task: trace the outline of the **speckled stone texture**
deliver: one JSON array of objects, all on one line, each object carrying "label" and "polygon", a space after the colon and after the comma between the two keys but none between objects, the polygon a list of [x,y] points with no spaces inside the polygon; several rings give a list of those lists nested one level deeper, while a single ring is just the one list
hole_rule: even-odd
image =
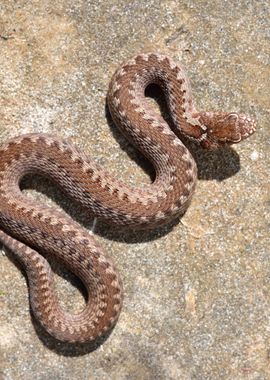
[{"label": "speckled stone texture", "polygon": [[[169,55],[184,66],[190,77],[196,102],[201,109],[241,111],[255,115],[258,120],[258,131],[254,136],[234,148],[212,153],[191,147],[199,168],[199,180],[193,201],[188,211],[180,221],[155,231],[121,232],[107,227],[98,221],[95,231],[97,238],[114,259],[123,279],[125,294],[124,307],[118,324],[106,341],[98,347],[61,344],[48,336],[30,315],[26,279],[12,255],[4,249],[0,259],[0,378],[7,380],[83,379],[87,380],[178,379],[183,380],[232,379],[266,380],[270,378],[270,342],[269,167],[269,77],[269,7],[266,1],[253,0],[227,1],[158,1],[154,0],[140,1],[114,0],[100,1],[2,0],[0,6],[0,140],[23,133],[43,131],[68,138],[82,148],[114,174],[137,186],[150,181],[149,168],[141,157],[114,128],[106,117],[105,98],[110,77],[123,59],[143,51],[158,51]],[[56,188],[45,180],[28,178],[24,182],[24,192],[46,203],[62,208],[88,228],[92,228],[92,218],[72,203]],[[78,290],[79,284],[71,275],[54,265],[57,275],[57,287],[63,307],[74,312],[83,306],[83,298]]]}]

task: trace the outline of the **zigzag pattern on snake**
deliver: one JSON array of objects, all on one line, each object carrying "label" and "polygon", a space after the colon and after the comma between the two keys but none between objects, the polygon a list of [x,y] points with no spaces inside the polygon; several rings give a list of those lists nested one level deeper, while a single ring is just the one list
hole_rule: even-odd
[{"label": "zigzag pattern on snake", "polygon": [[[166,56],[151,53],[139,55],[125,63],[116,71],[110,83],[107,100],[113,120],[127,138],[153,164],[156,175],[154,182],[142,189],[133,188],[113,177],[73,145],[57,137],[43,134],[31,134],[19,136],[4,143],[0,150],[0,240],[12,250],[25,267],[29,280],[30,302],[34,314],[49,333],[61,341],[76,342],[92,341],[101,336],[116,323],[121,309],[123,296],[121,280],[112,261],[84,228],[67,216],[28,198],[20,191],[20,183],[25,174],[38,174],[49,178],[62,188],[66,194],[87,209],[91,215],[118,226],[133,228],[153,227],[165,223],[181,214],[188,206],[195,188],[197,173],[195,161],[181,140],[181,136],[188,137],[208,149],[236,143],[249,136],[255,131],[255,121],[251,117],[236,113],[198,112],[194,106],[187,79],[182,69]],[[64,312],[59,305],[53,285],[53,275],[46,258],[46,252],[52,255],[83,281],[89,297],[83,311],[75,315]],[[159,85],[164,92],[170,113],[176,129],[175,134],[161,116],[145,102],[145,88],[152,83]]]}]

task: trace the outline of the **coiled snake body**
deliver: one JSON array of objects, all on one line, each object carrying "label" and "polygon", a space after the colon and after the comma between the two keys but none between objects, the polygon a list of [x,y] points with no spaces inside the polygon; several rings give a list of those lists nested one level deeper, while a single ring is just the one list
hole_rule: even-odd
[{"label": "coiled snake body", "polygon": [[[93,215],[115,225],[134,228],[154,227],[176,217],[187,208],[194,190],[197,174],[196,164],[190,153],[180,139],[181,135],[197,141],[205,148],[213,148],[238,142],[252,134],[255,129],[255,120],[240,114],[229,113],[198,112],[193,104],[187,80],[182,69],[165,56],[151,53],[138,55],[121,66],[114,75],[110,84],[107,98],[110,112],[114,121],[136,148],[152,162],[157,176],[152,184],[141,189],[133,188],[111,176],[71,144],[56,137],[43,134],[32,134],[19,136],[8,141],[0,148],[0,240],[13,251],[25,267],[29,279],[30,301],[33,312],[48,332],[59,340],[71,342],[82,342],[91,341],[102,335],[116,323],[122,306],[122,285],[118,274],[111,260],[101,249],[87,231],[74,221],[60,212],[41,205],[36,201],[31,200],[22,193],[19,186],[22,178],[29,173],[42,175],[50,178],[65,191],[67,195],[79,202]],[[53,286],[53,278],[51,268],[42,253],[51,253],[84,282],[89,296],[83,311],[73,315],[65,312],[60,308]],[[152,83],[158,84],[164,92],[170,113],[176,129],[177,136],[160,115],[145,102],[145,88]]]}]

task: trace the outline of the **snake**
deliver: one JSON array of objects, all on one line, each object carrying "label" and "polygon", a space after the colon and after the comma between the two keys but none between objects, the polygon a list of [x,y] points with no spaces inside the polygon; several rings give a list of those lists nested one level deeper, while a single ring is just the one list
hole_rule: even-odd
[{"label": "snake", "polygon": [[[28,280],[30,306],[35,317],[49,334],[59,341],[74,343],[93,342],[109,333],[117,322],[123,303],[123,287],[121,279],[113,261],[97,242],[87,229],[62,211],[54,207],[45,205],[27,196],[20,188],[22,179],[27,175],[38,175],[49,179],[64,192],[65,196],[77,202],[92,216],[118,228],[142,229],[159,227],[183,214],[189,205],[195,188],[197,177],[197,165],[185,143],[185,139],[197,142],[204,149],[214,149],[237,143],[253,134],[256,128],[255,118],[236,112],[210,112],[197,110],[192,97],[189,82],[183,68],[166,55],[155,53],[142,53],[126,61],[116,70],[110,82],[107,97],[107,103],[113,122],[128,140],[154,167],[155,177],[152,183],[136,187],[116,178],[73,144],[56,136],[42,133],[30,133],[11,138],[2,144],[0,150],[0,242],[12,251],[25,270]],[[54,274],[47,257],[52,257],[81,280],[87,293],[84,309],[77,313],[70,313],[61,308],[54,284]],[[156,108],[146,100],[145,90],[152,84],[159,86],[165,97],[167,109],[173,124],[173,129]]]}]

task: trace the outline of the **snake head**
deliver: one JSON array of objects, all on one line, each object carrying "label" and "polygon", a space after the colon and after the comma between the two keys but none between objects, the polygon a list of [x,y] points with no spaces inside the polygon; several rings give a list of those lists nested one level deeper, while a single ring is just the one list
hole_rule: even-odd
[{"label": "snake head", "polygon": [[248,137],[254,133],[256,129],[256,123],[255,119],[243,114],[237,113],[226,113],[222,112],[218,113],[206,112],[201,114],[200,121],[206,128],[206,130],[202,136],[200,142],[202,147],[209,149],[216,148],[223,146],[232,144],[237,143]]}]

